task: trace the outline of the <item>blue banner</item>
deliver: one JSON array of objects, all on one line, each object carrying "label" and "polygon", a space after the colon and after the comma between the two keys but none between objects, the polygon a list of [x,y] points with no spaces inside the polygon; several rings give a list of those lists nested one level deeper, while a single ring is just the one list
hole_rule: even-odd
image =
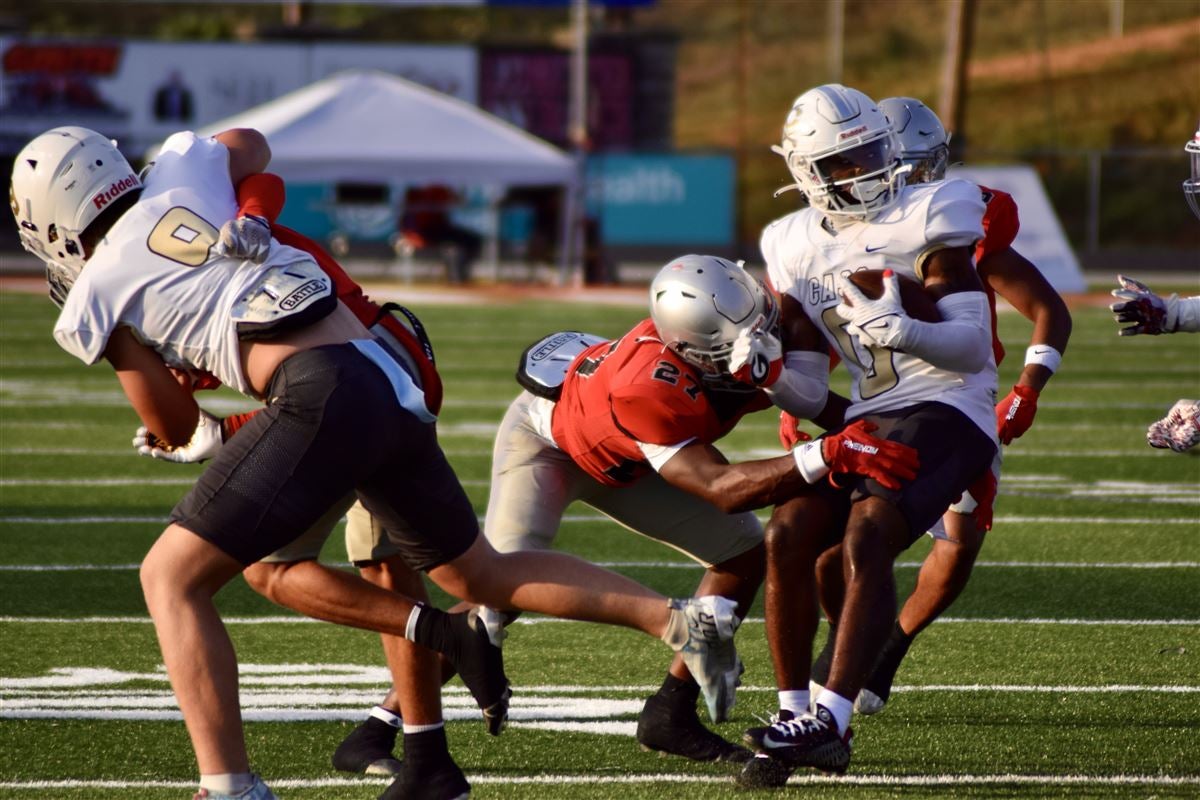
[{"label": "blue banner", "polygon": [[734,164],[731,156],[720,154],[688,155],[631,154],[589,156],[587,163],[588,213],[598,220],[605,243],[613,245],[732,245],[734,237]]}]

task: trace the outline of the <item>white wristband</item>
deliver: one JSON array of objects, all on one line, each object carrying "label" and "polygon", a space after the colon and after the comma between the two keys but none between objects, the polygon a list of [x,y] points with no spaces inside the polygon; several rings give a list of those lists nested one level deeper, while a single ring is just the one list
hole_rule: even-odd
[{"label": "white wristband", "polygon": [[830,468],[825,461],[822,450],[822,440],[818,439],[793,449],[792,454],[796,462],[798,470],[808,484],[815,484],[829,472]]},{"label": "white wristband", "polygon": [[1052,373],[1056,372],[1061,363],[1062,355],[1054,348],[1045,344],[1035,344],[1027,348],[1024,365],[1036,364],[1046,368]]}]

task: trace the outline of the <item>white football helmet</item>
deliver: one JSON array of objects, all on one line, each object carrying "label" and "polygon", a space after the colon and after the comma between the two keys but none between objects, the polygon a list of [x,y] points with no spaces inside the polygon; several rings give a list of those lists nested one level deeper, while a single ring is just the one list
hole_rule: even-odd
[{"label": "white football helmet", "polygon": [[1196,216],[1200,219],[1200,124],[1192,140],[1185,145],[1185,151],[1190,155],[1191,169],[1191,179],[1183,181],[1183,190],[1189,206]]},{"label": "white football helmet", "polygon": [[15,158],[10,189],[10,201],[23,246],[46,263],[51,298],[61,306],[86,261],[80,235],[113,201],[131,191],[141,188],[141,181],[114,142],[89,129],[78,127],[59,127],[42,134],[28,144]]},{"label": "white football helmet", "polygon": [[888,119],[872,100],[860,91],[837,84],[826,84],[807,91],[795,100],[784,125],[782,145],[772,147],[773,151],[783,156],[797,184],[782,189],[798,188],[805,194],[810,204],[830,215],[866,218],[886,209],[896,202],[904,185],[904,170],[900,160],[898,139]]},{"label": "white football helmet", "polygon": [[739,264],[715,256],[687,255],[673,260],[661,269],[650,285],[650,315],[663,342],[688,362],[700,368],[706,377],[721,378],[729,376],[728,363],[735,339],[743,330],[760,328],[777,335],[778,307],[771,292]]},{"label": "white football helmet", "polygon": [[897,134],[900,146],[900,156],[903,163],[912,167],[906,178],[906,183],[921,183],[939,181],[944,178],[949,159],[949,144],[950,138],[937,115],[920,100],[909,97],[892,97],[879,101],[879,108],[890,120]]}]

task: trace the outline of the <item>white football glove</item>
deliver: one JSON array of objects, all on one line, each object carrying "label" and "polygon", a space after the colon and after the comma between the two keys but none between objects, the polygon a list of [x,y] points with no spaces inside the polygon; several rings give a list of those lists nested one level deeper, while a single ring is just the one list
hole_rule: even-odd
[{"label": "white football glove", "polygon": [[222,227],[219,234],[218,252],[228,257],[247,260],[260,264],[265,261],[269,253],[272,239],[270,224],[267,219],[253,215],[245,215],[228,221]]},{"label": "white football glove", "polygon": [[213,457],[223,444],[222,421],[201,409],[197,426],[190,440],[184,445],[174,448],[167,446],[144,426],[138,428],[132,441],[134,448],[140,455],[177,463],[198,463]]},{"label": "white football glove", "polygon": [[1171,408],[1166,417],[1150,425],[1147,431],[1147,440],[1151,447],[1169,449],[1177,452],[1183,452],[1200,443],[1200,401],[1195,400],[1181,399]]},{"label": "white football glove", "polygon": [[867,343],[887,348],[894,348],[901,335],[901,326],[908,317],[902,305],[899,278],[892,272],[883,276],[883,290],[881,296],[874,300],[867,298],[858,287],[846,280],[844,284],[842,302],[836,307],[836,313],[851,323],[846,329]]},{"label": "white football glove", "polygon": [[1119,335],[1126,336],[1142,334],[1155,335],[1175,332],[1178,327],[1178,296],[1173,294],[1165,298],[1158,296],[1147,285],[1123,275],[1117,275],[1121,289],[1111,290],[1111,295],[1121,301],[1108,306],[1118,323],[1134,323],[1118,331]]},{"label": "white football glove", "polygon": [[755,328],[748,328],[743,330],[733,342],[729,365],[729,373],[740,381],[764,388],[773,384],[778,379],[783,367],[783,352],[780,340],[770,332]]}]

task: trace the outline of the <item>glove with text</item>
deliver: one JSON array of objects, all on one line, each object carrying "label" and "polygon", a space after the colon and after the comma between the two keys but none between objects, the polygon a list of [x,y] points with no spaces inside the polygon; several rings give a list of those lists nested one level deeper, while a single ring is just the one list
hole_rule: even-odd
[{"label": "glove with text", "polygon": [[134,448],[140,455],[177,463],[198,463],[213,457],[223,444],[222,421],[201,409],[197,425],[190,440],[184,445],[172,448],[164,443],[144,426],[138,428],[132,441]]},{"label": "glove with text", "polygon": [[1015,385],[1012,390],[996,407],[997,429],[1000,441],[1006,446],[1024,434],[1032,426],[1037,407],[1038,391],[1030,386]]},{"label": "glove with text", "polygon": [[884,487],[895,490],[901,487],[900,481],[915,479],[919,465],[918,450],[903,444],[882,439],[871,435],[879,426],[864,420],[859,420],[847,426],[840,432],[822,438],[822,454],[830,469],[830,476],[839,473],[851,473],[874,479]]},{"label": "glove with text", "polygon": [[228,221],[222,227],[219,234],[218,252],[228,257],[252,261],[256,264],[261,264],[268,256],[272,240],[270,222],[265,218],[253,215],[244,215]]},{"label": "glove with text", "polygon": [[729,371],[736,380],[763,388],[769,387],[777,381],[783,369],[783,353],[781,341],[772,333],[755,328],[750,328],[742,331],[734,341],[730,356]]},{"label": "glove with text", "polygon": [[1178,297],[1173,294],[1165,298],[1159,296],[1143,283],[1123,275],[1117,275],[1120,288],[1111,291],[1112,296],[1121,300],[1109,306],[1117,323],[1134,323],[1118,331],[1119,335],[1126,336],[1142,334],[1155,335],[1175,332],[1177,323]]},{"label": "glove with text", "polygon": [[899,279],[892,270],[885,270],[883,276],[883,291],[878,299],[871,300],[855,285],[849,281],[845,282],[842,301],[836,308],[836,314],[850,322],[846,329],[867,343],[887,348],[893,348],[900,335],[900,323],[908,316],[903,307]]}]

